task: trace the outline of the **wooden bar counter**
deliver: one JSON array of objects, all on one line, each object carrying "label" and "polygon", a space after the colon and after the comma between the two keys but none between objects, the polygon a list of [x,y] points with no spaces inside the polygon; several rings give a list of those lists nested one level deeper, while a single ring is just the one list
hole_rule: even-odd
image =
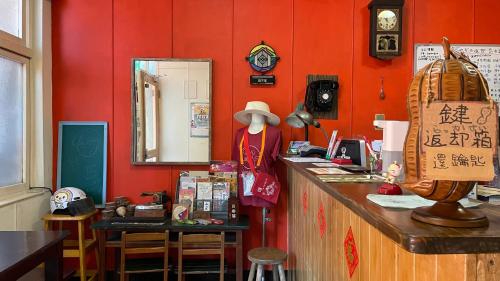
[{"label": "wooden bar counter", "polygon": [[[354,280],[364,281],[381,280],[420,281],[447,281],[500,280],[500,207],[483,204],[479,207],[487,216],[490,222],[489,227],[460,229],[428,225],[411,219],[411,210],[383,208],[367,200],[366,195],[371,193],[376,194],[376,184],[346,184],[324,183],[306,168],[315,166],[307,163],[295,163],[282,159],[287,166],[289,189],[288,207],[289,239],[288,280],[304,281],[308,280],[327,281]],[[350,228],[354,239],[358,262],[351,275],[346,257],[345,241]],[[355,265],[355,255],[353,251],[348,251],[351,260]]]}]

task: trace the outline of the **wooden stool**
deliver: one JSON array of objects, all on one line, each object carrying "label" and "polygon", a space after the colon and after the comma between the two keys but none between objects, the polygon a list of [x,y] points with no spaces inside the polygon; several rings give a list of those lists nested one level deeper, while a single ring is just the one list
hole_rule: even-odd
[{"label": "wooden stool", "polygon": [[262,247],[253,249],[248,252],[248,258],[252,263],[248,279],[248,281],[253,281],[255,275],[256,267],[257,265],[257,276],[256,281],[261,281],[263,274],[263,269],[264,265],[273,265],[273,281],[286,281],[283,264],[287,257],[286,253],[280,250],[275,248]]},{"label": "wooden stool", "polygon": [[96,210],[87,214],[76,216],[65,215],[47,214],[43,218],[45,225],[45,230],[51,230],[54,222],[59,222],[59,230],[62,230],[62,222],[77,222],[78,228],[78,240],[69,240],[65,239],[64,242],[63,258],[79,258],[80,270],[80,281],[87,281],[87,274],[89,277],[88,281],[97,279],[97,271],[88,271],[86,267],[86,256],[87,252],[93,249],[95,250],[96,258],[96,264],[99,265],[99,257],[95,230],[92,230],[92,239],[85,239],[85,221],[89,219],[91,225],[94,221],[94,217],[98,211]]}]

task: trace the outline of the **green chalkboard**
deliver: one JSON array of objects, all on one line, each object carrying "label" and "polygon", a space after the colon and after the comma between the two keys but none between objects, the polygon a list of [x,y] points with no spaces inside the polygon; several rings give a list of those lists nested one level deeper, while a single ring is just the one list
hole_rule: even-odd
[{"label": "green chalkboard", "polygon": [[75,187],[84,191],[88,197],[92,198],[97,206],[104,205],[106,198],[107,149],[107,122],[77,122],[61,121],[59,124],[58,149],[57,188],[68,187]]}]

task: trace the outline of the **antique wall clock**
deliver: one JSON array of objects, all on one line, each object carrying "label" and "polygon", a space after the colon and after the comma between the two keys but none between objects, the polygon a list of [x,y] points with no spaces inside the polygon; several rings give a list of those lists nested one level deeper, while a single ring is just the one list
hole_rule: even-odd
[{"label": "antique wall clock", "polygon": [[370,46],[369,50],[370,56],[385,60],[401,55],[402,37],[402,25],[404,0],[373,0],[368,7],[370,10]]}]

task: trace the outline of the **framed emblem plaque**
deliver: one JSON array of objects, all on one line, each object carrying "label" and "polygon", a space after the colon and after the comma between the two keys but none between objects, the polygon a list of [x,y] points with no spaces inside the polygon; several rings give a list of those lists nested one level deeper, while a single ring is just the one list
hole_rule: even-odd
[{"label": "framed emblem plaque", "polygon": [[250,75],[250,83],[253,85],[275,85],[275,75],[263,75],[275,68],[278,59],[280,59],[277,55],[274,49],[263,41],[261,43],[253,47],[249,55],[246,59],[249,63],[252,69],[256,71],[261,73],[261,75]]}]

